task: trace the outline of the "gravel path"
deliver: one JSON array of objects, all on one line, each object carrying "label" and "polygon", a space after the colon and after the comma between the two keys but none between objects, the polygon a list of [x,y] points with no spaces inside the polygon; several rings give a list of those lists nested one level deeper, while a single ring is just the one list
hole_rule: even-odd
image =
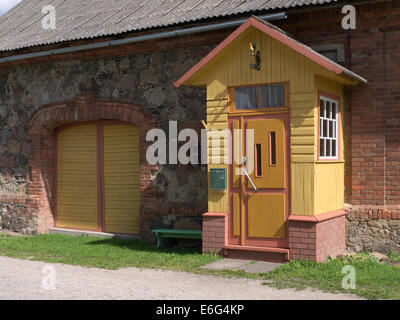
[{"label": "gravel path", "polygon": [[[126,268],[118,270],[108,270],[67,265],[63,264],[47,264],[42,262],[16,259],[5,257],[0,257],[0,299],[159,299],[163,300],[172,299],[199,299],[203,300],[218,299],[360,299],[356,296],[347,294],[333,294],[310,290],[298,291],[289,289],[281,290],[262,285],[262,281],[246,279],[233,279],[204,275],[199,275],[181,272],[133,268]],[[52,279],[49,275],[42,272],[54,268],[56,276],[56,288],[52,290],[42,288],[43,278]],[[47,281],[46,284],[51,286],[51,281]]]}]

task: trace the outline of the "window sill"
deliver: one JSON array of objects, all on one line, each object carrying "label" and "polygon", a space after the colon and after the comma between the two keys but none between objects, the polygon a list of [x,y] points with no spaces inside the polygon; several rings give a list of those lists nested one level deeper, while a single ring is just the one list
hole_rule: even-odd
[{"label": "window sill", "polygon": [[326,164],[331,163],[345,163],[345,160],[331,159],[333,160],[328,159],[324,160],[325,159],[321,159],[314,162],[317,163],[322,163]]}]

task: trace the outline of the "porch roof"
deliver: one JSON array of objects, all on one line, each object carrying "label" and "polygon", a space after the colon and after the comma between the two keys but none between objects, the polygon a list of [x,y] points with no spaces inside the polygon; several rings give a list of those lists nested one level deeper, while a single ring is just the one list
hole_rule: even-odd
[{"label": "porch roof", "polygon": [[227,46],[246,30],[250,27],[253,27],[261,31],[284,44],[301,54],[338,76],[342,76],[356,83],[358,82],[367,83],[366,79],[315,51],[311,48],[302,43],[299,42],[290,36],[280,28],[255,16],[252,16],[216,47],[206,56],[195,65],[173,84],[177,87],[183,84],[190,84],[190,79],[195,75]]}]

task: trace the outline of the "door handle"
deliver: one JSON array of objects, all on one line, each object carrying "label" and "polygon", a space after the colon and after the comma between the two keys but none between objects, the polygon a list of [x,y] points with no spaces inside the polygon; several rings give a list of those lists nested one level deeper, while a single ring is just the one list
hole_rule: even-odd
[{"label": "door handle", "polygon": [[[243,167],[244,172],[247,178],[250,182],[256,193],[258,191],[257,187],[256,187],[248,173],[245,167]],[[247,158],[245,157],[244,156],[242,165],[245,165],[247,161]]]}]

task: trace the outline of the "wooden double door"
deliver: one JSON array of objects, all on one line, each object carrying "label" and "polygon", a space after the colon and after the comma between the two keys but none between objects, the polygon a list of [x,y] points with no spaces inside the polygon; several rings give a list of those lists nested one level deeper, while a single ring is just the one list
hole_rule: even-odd
[{"label": "wooden double door", "polygon": [[289,203],[289,159],[288,154],[289,138],[288,133],[289,127],[288,114],[278,115],[246,116],[230,117],[229,123],[233,139],[230,152],[232,156],[232,163],[229,167],[229,197],[228,240],[230,245],[237,245],[263,247],[279,247],[284,248],[288,246],[287,222]]},{"label": "wooden double door", "polygon": [[56,200],[55,227],[99,231],[128,234],[137,234],[139,230],[140,187],[139,170],[139,131],[137,127],[118,122],[100,121],[102,122],[91,122],[79,125],[68,125],[58,129],[56,137]]}]

